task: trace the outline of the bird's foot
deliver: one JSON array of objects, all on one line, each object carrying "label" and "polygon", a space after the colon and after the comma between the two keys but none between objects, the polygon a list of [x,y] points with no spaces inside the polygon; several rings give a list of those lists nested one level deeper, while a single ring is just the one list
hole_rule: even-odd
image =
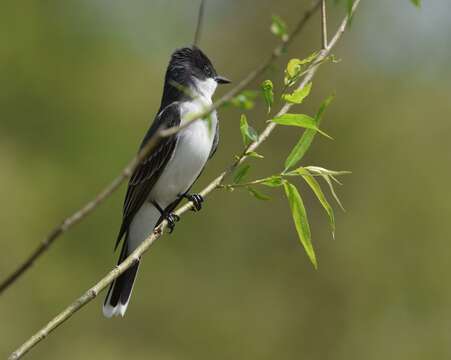
[{"label": "bird's foot", "polygon": [[204,199],[200,194],[186,194],[183,196],[193,203],[193,207],[190,209],[195,212],[201,210]]},{"label": "bird's foot", "polygon": [[171,212],[165,216],[166,221],[167,219],[168,225],[169,233],[172,233],[175,227],[176,221],[177,223],[180,219],[181,218],[177,215]]}]

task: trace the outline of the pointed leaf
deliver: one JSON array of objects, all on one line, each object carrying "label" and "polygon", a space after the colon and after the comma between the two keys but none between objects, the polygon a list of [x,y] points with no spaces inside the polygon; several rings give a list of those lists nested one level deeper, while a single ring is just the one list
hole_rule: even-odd
[{"label": "pointed leaf", "polygon": [[307,115],[303,114],[292,114],[288,113],[272,119],[272,121],[280,125],[291,126],[295,126],[309,129],[314,130],[318,132],[327,138],[332,139],[329,135],[324,132],[317,127],[315,119]]},{"label": "pointed leaf", "polygon": [[307,67],[311,63],[317,58],[319,52],[314,52],[306,58],[302,60],[297,58],[290,59],[286,67],[285,71],[284,84],[288,86],[293,86],[297,81],[302,73]]},{"label": "pointed leaf", "polygon": [[353,6],[354,0],[347,0],[347,8],[348,16],[351,16],[352,12],[352,8]]},{"label": "pointed leaf", "polygon": [[313,139],[316,132],[315,130],[309,130],[311,129],[305,131],[298,142],[294,147],[290,153],[285,161],[285,171],[289,170],[289,169],[297,164],[303,157],[307,151]]},{"label": "pointed leaf", "polygon": [[282,97],[284,101],[295,104],[301,104],[303,101],[309,94],[311,90],[312,83],[311,82],[307,84],[307,85],[300,89],[295,90],[292,94],[283,94]]},{"label": "pointed leaf", "polygon": [[295,186],[288,182],[284,182],[285,193],[290,205],[292,215],[299,238],[310,260],[316,269],[318,265],[317,266],[317,261],[313,246],[311,242],[311,234],[306,212],[302,199],[298,191]]},{"label": "pointed leaf", "polygon": [[333,175],[329,175],[331,179],[337,183],[339,185],[344,185]]},{"label": "pointed leaf", "polygon": [[253,127],[249,126],[248,127],[248,132],[247,136],[250,141],[250,143],[257,141],[258,141],[258,134],[256,130]]},{"label": "pointed leaf", "polygon": [[335,220],[334,213],[333,209],[327,200],[319,184],[316,180],[306,169],[302,167],[296,170],[302,177],[310,187],[325,210],[329,218],[329,221],[333,238],[335,238]]},{"label": "pointed leaf", "polygon": [[271,107],[274,101],[274,99],[273,84],[271,80],[266,80],[262,83],[261,87],[264,99],[267,105],[268,109],[268,114],[270,113]]},{"label": "pointed leaf", "polygon": [[249,151],[251,152],[247,152],[246,155],[247,156],[255,158],[262,159],[264,158],[264,156],[254,151]]},{"label": "pointed leaf", "polygon": [[240,129],[243,141],[243,144],[246,146],[253,142],[254,142],[258,140],[258,135],[256,131],[250,126],[248,124],[246,115],[242,114],[240,120]]},{"label": "pointed leaf", "polygon": [[250,194],[251,194],[257,199],[265,201],[270,200],[270,197],[260,192],[254,188],[250,187],[247,187],[248,190]]},{"label": "pointed leaf", "polygon": [[248,137],[247,138],[248,130],[248,124],[246,115],[242,114],[240,120],[240,129],[242,137],[243,143],[245,146],[247,145]]},{"label": "pointed leaf", "polygon": [[321,175],[324,180],[325,180],[329,187],[332,195],[336,201],[343,211],[345,211],[345,210],[339,198],[336,193],[332,183],[331,179],[335,181],[339,184],[341,185],[341,184],[334,176],[349,174],[352,172],[346,171],[334,171],[315,166],[309,166],[305,168],[311,172]]},{"label": "pointed leaf", "polygon": [[279,187],[283,185],[283,182],[281,176],[272,176],[267,178],[260,184],[270,187]]},{"label": "pointed leaf", "polygon": [[301,69],[302,62],[301,60],[297,58],[292,58],[294,59],[290,59],[287,65],[285,72],[285,85],[291,79],[295,78],[300,72],[302,68]]},{"label": "pointed leaf", "polygon": [[328,175],[322,175],[323,179],[325,180],[329,187],[331,193],[335,200],[343,211],[346,211],[341,202],[339,198],[334,189],[333,184]]},{"label": "pointed leaf", "polygon": [[349,171],[337,171],[331,170],[316,166],[309,166],[305,167],[307,170],[316,174],[332,176],[338,176],[351,174],[351,172]]},{"label": "pointed leaf", "polygon": [[304,65],[312,63],[317,57],[318,57],[319,53],[318,51],[315,51],[307,57],[301,60],[301,65]]},{"label": "pointed leaf", "polygon": [[[308,150],[312,143],[316,134],[316,130],[312,129],[308,129],[302,134],[301,138],[292,150],[287,158],[285,162],[285,171],[296,165],[304,156]],[[329,96],[321,105],[319,110],[315,118],[315,122],[316,126],[319,126],[321,122],[323,113],[333,100],[334,96]]]},{"label": "pointed leaf", "polygon": [[239,183],[246,175],[250,168],[250,165],[246,164],[241,166],[236,170],[235,175],[233,181],[235,183]]},{"label": "pointed leaf", "polygon": [[322,119],[322,117],[324,113],[327,108],[332,102],[334,100],[335,96],[334,93],[326,98],[320,106],[320,107],[315,117],[318,127]]},{"label": "pointed leaf", "polygon": [[297,114],[287,113],[282,115],[281,115],[272,119],[272,121],[273,121],[281,125],[296,126],[307,128],[317,129],[316,128],[316,123],[315,119],[307,115],[303,114]]}]

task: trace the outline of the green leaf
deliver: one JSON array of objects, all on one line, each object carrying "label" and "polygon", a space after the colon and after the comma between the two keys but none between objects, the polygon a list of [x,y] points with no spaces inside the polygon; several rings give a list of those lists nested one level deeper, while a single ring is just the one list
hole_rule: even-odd
[{"label": "green leaf", "polygon": [[258,133],[250,126],[248,124],[246,115],[242,114],[240,120],[240,129],[244,145],[247,146],[251,143],[257,141],[258,139]]},{"label": "green leaf", "polygon": [[238,183],[241,182],[248,172],[250,168],[250,165],[246,164],[241,166],[236,170],[233,181],[234,183]]},{"label": "green leaf", "polygon": [[325,180],[329,187],[331,193],[337,203],[343,211],[346,211],[341,202],[339,198],[334,189],[333,184],[328,175],[322,175],[323,179]]},{"label": "green leaf", "polygon": [[250,187],[247,187],[247,189],[249,192],[251,194],[257,199],[265,201],[270,200],[270,197],[260,192],[254,188]]},{"label": "green leaf", "polygon": [[317,270],[318,265],[315,253],[313,246],[311,242],[311,234],[306,212],[302,199],[298,191],[294,185],[290,183],[285,181],[284,184],[285,193],[290,205],[292,215],[295,225],[300,241],[304,248],[310,260]]},{"label": "green leaf", "polygon": [[258,141],[258,134],[256,130],[250,126],[248,126],[248,133],[247,135],[250,141],[250,142],[254,142]]},{"label": "green leaf", "polygon": [[269,187],[279,187],[283,185],[283,181],[281,176],[272,176],[265,179],[264,178],[262,183],[261,181],[261,184]]},{"label": "green leaf", "polygon": [[[316,130],[312,129],[308,129],[302,134],[301,138],[292,150],[287,158],[285,162],[285,171],[296,165],[304,156],[308,150],[312,143],[316,134]],[[321,104],[320,108],[315,117],[315,121],[316,127],[320,125],[324,111],[330,104],[335,96],[331,95]]]},{"label": "green leaf", "polygon": [[261,87],[264,99],[267,105],[268,109],[268,114],[270,113],[271,107],[274,101],[274,99],[273,84],[271,80],[266,80],[262,83]]},{"label": "green leaf", "polygon": [[291,126],[295,126],[309,129],[314,130],[318,132],[327,138],[332,139],[331,137],[317,127],[316,123],[316,119],[304,114],[292,114],[288,113],[272,119],[272,121],[280,125]]},{"label": "green leaf", "polygon": [[301,65],[306,65],[311,63],[318,57],[319,53],[318,51],[315,51],[307,57],[301,60]]},{"label": "green leaf", "polygon": [[284,101],[295,104],[301,104],[306,97],[310,94],[312,84],[311,82],[307,84],[307,85],[300,89],[295,90],[292,94],[283,94],[282,97]]},{"label": "green leaf", "polygon": [[205,120],[206,122],[207,120],[208,127],[208,131],[210,136],[212,135],[213,127],[213,123],[211,113],[210,116],[209,114]]},{"label": "green leaf", "polygon": [[320,107],[315,117],[317,124],[319,125],[322,119],[322,117],[324,113],[327,108],[335,98],[335,94],[332,94],[326,98],[320,106]]},{"label": "green leaf", "polygon": [[330,178],[336,182],[337,184],[342,185],[343,185],[334,175],[330,175]]},{"label": "green leaf", "polygon": [[254,151],[249,151],[251,152],[247,152],[246,155],[247,156],[255,158],[262,159],[264,158],[264,156]]},{"label": "green leaf", "polygon": [[242,114],[240,120],[240,131],[242,136],[243,144],[246,146],[248,142],[248,136],[247,138],[248,130],[248,124],[246,115]]},{"label": "green leaf", "polygon": [[285,84],[286,84],[290,81],[288,80],[295,78],[300,72],[302,68],[301,65],[302,65],[302,61],[301,60],[297,58],[292,58],[294,59],[290,59],[287,65],[285,72]]},{"label": "green leaf", "polygon": [[421,6],[421,0],[410,0],[413,5],[415,5],[415,6],[420,8]]},{"label": "green leaf", "polygon": [[325,210],[329,218],[329,221],[333,238],[335,238],[335,220],[334,213],[333,209],[327,200],[319,184],[313,176],[305,168],[301,167],[296,170],[302,177],[310,187]]},{"label": "green leaf", "polygon": [[334,177],[337,176],[349,174],[352,172],[346,171],[335,171],[326,169],[321,167],[313,166],[307,166],[306,169],[312,173],[314,173],[320,175],[325,180],[329,187],[332,195],[336,201],[343,211],[345,211],[345,210],[339,198],[336,193],[332,183],[331,179],[335,181],[341,185],[341,183]]},{"label": "green leaf", "polygon": [[339,171],[329,170],[321,167],[315,166],[306,166],[308,167],[304,167],[310,172],[311,172],[322,175],[336,176],[347,175],[352,173],[349,171]]},{"label": "green leaf", "polygon": [[347,10],[348,16],[351,16],[352,12],[352,8],[354,3],[354,0],[347,0]]},{"label": "green leaf", "polygon": [[290,126],[294,126],[306,128],[317,129],[315,119],[307,115],[303,114],[297,114],[287,113],[280,116],[273,118],[272,121],[275,122],[280,125]]},{"label": "green leaf", "polygon": [[289,86],[293,86],[299,78],[300,76],[310,63],[311,63],[318,57],[318,52],[314,52],[306,58],[302,60],[297,58],[290,59],[286,67],[284,81],[285,85]]},{"label": "green leaf", "polygon": [[294,147],[285,161],[285,171],[286,171],[298,163],[303,157],[307,151],[317,131],[311,130],[306,130],[303,134],[298,142]]},{"label": "green leaf", "polygon": [[275,15],[272,16],[272,21],[270,29],[273,34],[280,38],[284,41],[288,40],[288,29],[286,23],[279,17]]}]

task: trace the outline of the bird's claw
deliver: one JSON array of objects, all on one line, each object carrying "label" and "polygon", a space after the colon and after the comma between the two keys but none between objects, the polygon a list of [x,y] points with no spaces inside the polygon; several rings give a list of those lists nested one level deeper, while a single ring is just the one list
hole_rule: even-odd
[{"label": "bird's claw", "polygon": [[180,219],[181,218],[177,215],[171,212],[172,213],[166,214],[168,215],[164,218],[167,220],[168,224],[169,233],[172,233],[175,227],[176,221],[177,223]]},{"label": "bird's claw", "polygon": [[190,194],[192,195],[187,195],[186,198],[193,203],[193,208],[192,206],[191,210],[196,212],[201,210],[204,199],[200,194]]}]

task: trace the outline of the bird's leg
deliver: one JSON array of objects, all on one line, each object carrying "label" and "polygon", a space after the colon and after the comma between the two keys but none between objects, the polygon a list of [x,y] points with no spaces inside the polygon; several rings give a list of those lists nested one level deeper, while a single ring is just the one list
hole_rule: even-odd
[{"label": "bird's leg", "polygon": [[157,209],[160,213],[162,218],[166,220],[167,220],[168,224],[169,233],[172,233],[175,227],[175,223],[179,221],[180,217],[172,212],[170,211],[165,211],[161,208],[157,202],[153,201],[152,202],[152,203]]},{"label": "bird's leg", "polygon": [[193,211],[197,211],[201,210],[204,199],[200,194],[190,194],[186,193],[182,196],[192,202],[194,206],[191,210]]},{"label": "bird's leg", "polygon": [[174,213],[170,212],[165,215],[165,219],[167,220],[168,224],[169,233],[172,233],[175,227],[175,223],[179,221],[180,219],[180,217]]}]

